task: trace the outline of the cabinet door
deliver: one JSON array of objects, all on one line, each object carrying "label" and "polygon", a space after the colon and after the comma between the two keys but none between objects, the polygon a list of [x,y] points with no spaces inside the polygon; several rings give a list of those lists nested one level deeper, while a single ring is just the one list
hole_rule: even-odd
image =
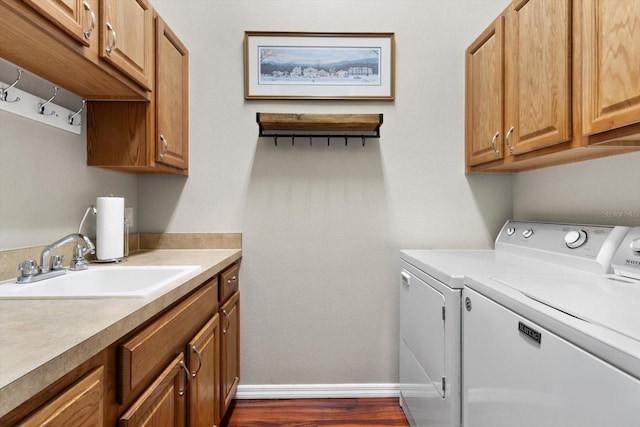
[{"label": "cabinet door", "polygon": [[239,381],[240,373],[240,365],[239,361],[240,349],[240,315],[239,292],[237,292],[222,306],[220,311],[222,315],[220,319],[222,331],[221,338],[221,415],[222,417],[234,397]]},{"label": "cabinet door", "polygon": [[640,122],[640,0],[594,0],[580,3],[583,10],[583,121],[584,133],[589,135],[626,125]]},{"label": "cabinet door", "polygon": [[101,0],[100,7],[101,24],[100,29],[100,56],[106,60],[126,74],[147,90],[152,88],[151,81],[153,61],[153,12],[147,0]]},{"label": "cabinet door", "polygon": [[184,362],[184,357],[181,352],[169,365],[120,419],[119,423],[120,427],[135,427],[139,426],[152,427],[165,427],[170,426],[177,427],[186,426],[186,383],[189,373]]},{"label": "cabinet door", "polygon": [[506,14],[505,37],[505,128],[505,145],[510,154],[517,155],[571,140],[571,27],[571,0],[522,0],[514,3]]},{"label": "cabinet door", "polygon": [[187,362],[191,375],[188,398],[188,415],[190,425],[194,426],[211,427],[217,425],[220,419],[219,406],[219,383],[220,356],[219,317],[217,313],[199,332],[188,344],[187,353]]},{"label": "cabinet door", "polygon": [[156,161],[171,166],[187,170],[188,162],[188,120],[189,116],[188,99],[188,50],[164,22],[161,18],[157,16],[156,21],[156,97],[155,101],[156,111]]},{"label": "cabinet door", "polygon": [[488,29],[483,32],[465,52],[465,79],[466,83],[465,94],[465,131],[466,163],[468,167],[504,158],[503,145],[503,104],[504,100],[503,69],[503,62],[504,48],[503,38],[504,18],[500,15]]},{"label": "cabinet door", "polygon": [[69,426],[84,427],[102,427],[104,414],[103,407],[103,395],[104,391],[103,366],[92,371],[50,402],[44,405],[34,413],[17,425],[21,427],[42,426],[54,427],[58,426],[63,427]]},{"label": "cabinet door", "polygon": [[93,33],[96,23],[96,10],[92,0],[23,0],[28,4],[71,36],[78,42],[86,46],[90,46],[92,39],[97,41],[97,34]]}]

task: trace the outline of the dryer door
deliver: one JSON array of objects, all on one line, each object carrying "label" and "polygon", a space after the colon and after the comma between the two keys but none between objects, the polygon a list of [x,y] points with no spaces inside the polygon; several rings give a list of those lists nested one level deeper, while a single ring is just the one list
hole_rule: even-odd
[{"label": "dryer door", "polygon": [[402,274],[402,282],[400,296],[400,328],[401,338],[415,357],[440,395],[444,398],[443,379],[445,375],[445,326],[443,316],[443,309],[445,302],[444,295],[403,268]]}]

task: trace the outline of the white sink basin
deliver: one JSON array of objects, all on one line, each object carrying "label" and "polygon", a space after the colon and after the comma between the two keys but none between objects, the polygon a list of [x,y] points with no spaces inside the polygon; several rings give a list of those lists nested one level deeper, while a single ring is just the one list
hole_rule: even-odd
[{"label": "white sink basin", "polygon": [[28,284],[12,283],[0,284],[0,299],[65,299],[88,298],[140,298],[145,297],[198,269],[200,266],[187,265],[187,266],[92,266],[83,271],[68,271],[63,275]]}]

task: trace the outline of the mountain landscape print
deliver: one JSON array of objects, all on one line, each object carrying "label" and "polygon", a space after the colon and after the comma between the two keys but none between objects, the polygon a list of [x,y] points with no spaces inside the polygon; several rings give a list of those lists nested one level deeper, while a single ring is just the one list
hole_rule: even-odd
[{"label": "mountain landscape print", "polygon": [[377,47],[281,47],[259,46],[259,85],[308,85],[377,86],[381,84],[380,73],[380,64],[381,48]]}]

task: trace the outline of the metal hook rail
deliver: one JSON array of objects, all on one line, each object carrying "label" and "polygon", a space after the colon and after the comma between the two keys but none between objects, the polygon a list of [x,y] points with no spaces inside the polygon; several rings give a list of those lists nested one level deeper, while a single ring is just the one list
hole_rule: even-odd
[{"label": "metal hook rail", "polygon": [[291,145],[295,145],[296,139],[308,139],[311,147],[315,138],[326,138],[328,147],[333,139],[343,139],[346,147],[351,139],[360,139],[364,148],[367,139],[373,138],[380,139],[380,127],[383,121],[383,114],[289,114],[267,113],[256,113],[256,120],[259,126],[259,137],[273,137],[275,146],[277,146],[280,139],[284,138],[291,139]]},{"label": "metal hook rail", "polygon": [[8,92],[10,89],[14,88],[21,78],[23,70],[18,68],[17,71],[18,75],[14,82],[9,86],[5,88],[0,88],[0,101],[5,102],[16,102],[20,101],[20,97],[16,97],[15,99],[11,100],[7,100]]}]

